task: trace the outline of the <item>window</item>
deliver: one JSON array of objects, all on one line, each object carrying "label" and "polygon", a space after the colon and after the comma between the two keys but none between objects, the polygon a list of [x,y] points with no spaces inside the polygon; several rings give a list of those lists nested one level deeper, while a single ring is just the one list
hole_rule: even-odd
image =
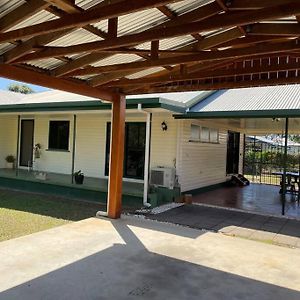
[{"label": "window", "polygon": [[49,135],[48,148],[51,150],[68,150],[69,148],[69,121],[50,121],[49,124]]},{"label": "window", "polygon": [[192,124],[191,123],[190,142],[195,142],[214,143],[218,143],[219,141],[219,131],[216,129],[198,125]]}]

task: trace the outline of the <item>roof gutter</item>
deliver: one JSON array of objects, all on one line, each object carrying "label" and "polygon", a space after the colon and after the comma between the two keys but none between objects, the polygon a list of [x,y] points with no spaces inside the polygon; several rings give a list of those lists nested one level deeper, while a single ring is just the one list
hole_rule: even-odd
[{"label": "roof gutter", "polygon": [[281,118],[292,117],[300,117],[300,109],[294,109],[296,110],[288,109],[283,109],[281,110],[259,110],[239,111],[227,111],[193,112],[188,112],[184,114],[178,115],[172,115],[176,119],[220,119],[231,118],[229,119],[238,118],[270,118],[277,117]]}]

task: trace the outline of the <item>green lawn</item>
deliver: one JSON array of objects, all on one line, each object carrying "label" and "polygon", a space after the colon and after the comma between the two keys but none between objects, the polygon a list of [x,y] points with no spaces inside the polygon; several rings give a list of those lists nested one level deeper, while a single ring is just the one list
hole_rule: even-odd
[{"label": "green lawn", "polygon": [[57,197],[33,194],[0,189],[0,241],[6,240],[25,235],[44,230],[57,226],[84,219],[95,215],[97,211],[104,208],[99,205],[72,201]]}]

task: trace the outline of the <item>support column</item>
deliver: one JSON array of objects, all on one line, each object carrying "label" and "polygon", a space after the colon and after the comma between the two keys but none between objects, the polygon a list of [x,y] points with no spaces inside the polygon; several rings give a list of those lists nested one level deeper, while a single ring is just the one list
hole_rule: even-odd
[{"label": "support column", "polygon": [[113,219],[120,218],[121,211],[122,189],[123,168],[124,158],[124,146],[125,124],[125,120],[126,100],[124,95],[117,95],[113,97],[112,114],[111,138],[110,153],[109,173],[108,192],[108,217]]},{"label": "support column", "polygon": [[74,181],[74,176],[75,160],[76,144],[76,131],[77,121],[77,117],[74,113],[73,120],[73,139],[72,152],[72,156],[71,173],[71,182],[73,185]]},{"label": "support column", "polygon": [[286,193],[286,181],[287,163],[287,155],[288,137],[289,124],[289,120],[290,119],[286,118],[285,125],[285,139],[284,152],[283,163],[283,167],[282,186],[282,215],[285,215],[285,211]]},{"label": "support column", "polygon": [[19,159],[20,155],[19,151],[20,153],[19,147],[20,149],[20,127],[21,117],[22,116],[18,115],[17,122],[17,141],[16,158],[15,164],[16,172],[16,176],[18,176],[19,170]]}]

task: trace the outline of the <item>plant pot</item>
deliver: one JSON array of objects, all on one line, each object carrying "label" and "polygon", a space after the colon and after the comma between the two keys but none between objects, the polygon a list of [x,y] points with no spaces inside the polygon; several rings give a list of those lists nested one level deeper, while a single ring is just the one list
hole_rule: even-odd
[{"label": "plant pot", "polygon": [[76,175],[74,176],[75,180],[75,183],[78,184],[83,184],[84,179],[84,175]]},{"label": "plant pot", "polygon": [[13,162],[9,163],[11,162],[6,162],[6,168],[9,169],[13,169],[14,167],[14,163]]}]

